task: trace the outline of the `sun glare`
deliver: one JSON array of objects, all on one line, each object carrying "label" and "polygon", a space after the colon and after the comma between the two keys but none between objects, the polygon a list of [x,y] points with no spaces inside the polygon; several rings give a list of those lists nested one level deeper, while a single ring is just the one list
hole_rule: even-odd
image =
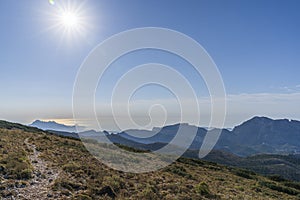
[{"label": "sun glare", "polygon": [[62,24],[67,28],[75,28],[80,25],[79,22],[79,18],[76,14],[69,11],[65,11],[67,12],[62,13],[61,20]]},{"label": "sun glare", "polygon": [[51,9],[51,13],[49,13],[49,19],[51,22],[51,26],[47,30],[54,30],[59,36],[60,34],[61,41],[72,41],[72,42],[80,36],[86,38],[86,35],[89,30],[90,26],[90,16],[86,13],[88,13],[85,7],[84,1],[81,2],[77,1],[59,1],[54,4],[53,0],[49,2],[52,7]]}]

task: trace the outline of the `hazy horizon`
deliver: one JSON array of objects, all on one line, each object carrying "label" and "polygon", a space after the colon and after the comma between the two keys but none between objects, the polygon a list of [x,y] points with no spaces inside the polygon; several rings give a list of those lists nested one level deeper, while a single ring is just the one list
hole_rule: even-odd
[{"label": "hazy horizon", "polygon": [[[68,8],[76,10],[79,17],[79,22],[59,17],[63,1],[53,4],[46,1],[8,1],[1,3],[0,23],[5,27],[0,34],[1,49],[2,55],[0,59],[0,89],[2,93],[0,101],[0,119],[28,124],[36,119],[62,121],[71,124],[73,116],[72,111],[72,96],[74,83],[79,69],[84,59],[94,47],[112,35],[132,28],[149,27],[163,27],[181,32],[192,38],[203,46],[216,64],[223,79],[227,97],[227,112],[224,127],[232,127],[254,116],[264,116],[277,119],[282,118],[300,120],[300,83],[299,79],[300,29],[298,25],[300,16],[298,10],[300,1],[188,1],[154,1],[144,2],[132,0],[131,3],[120,1],[72,1]],[[198,126],[209,126],[210,114],[209,92],[201,76],[195,72],[187,61],[167,52],[146,49],[130,53],[117,59],[101,79],[95,92],[95,111],[104,128],[112,130],[116,129],[110,108],[110,99],[113,88],[122,76],[134,67],[146,63],[162,63],[170,66],[181,74],[189,81],[200,103],[201,122]],[[168,88],[153,85],[139,88],[132,96],[129,103],[132,107],[131,114],[139,126],[161,126],[166,120],[167,124],[180,122],[180,111],[178,103]],[[174,77],[166,75],[165,79],[171,82],[177,81]],[[145,79],[150,75],[141,73],[137,75],[140,79]],[[189,104],[189,96],[181,100],[183,104]],[[128,102],[117,102],[116,107]],[[164,111],[168,111],[167,119],[164,118]],[[192,118],[184,122],[192,122]],[[190,107],[191,112],[196,108]]]}]

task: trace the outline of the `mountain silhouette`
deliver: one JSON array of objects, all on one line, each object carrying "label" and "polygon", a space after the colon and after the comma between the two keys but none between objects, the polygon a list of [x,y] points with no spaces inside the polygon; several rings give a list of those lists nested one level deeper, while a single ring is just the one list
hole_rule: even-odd
[{"label": "mountain silhouette", "polygon": [[[214,150],[221,150],[240,156],[247,156],[259,154],[296,154],[300,153],[300,122],[295,120],[279,119],[274,120],[266,117],[254,117],[251,119],[246,121],[230,130],[226,129],[213,129],[207,130],[206,128],[198,127],[184,123],[180,124],[168,125],[161,128],[156,127],[151,130],[141,130],[133,129],[127,130],[114,134],[109,134],[107,131],[99,132],[92,130],[79,133],[80,137],[84,137],[96,140],[100,142],[106,141],[102,137],[107,137],[111,142],[145,150],[156,150],[171,142],[176,137],[176,141],[172,144],[181,148],[186,147],[189,141],[193,141],[188,145],[188,150],[195,152],[200,149],[206,134],[210,134],[218,130],[221,134],[217,142],[214,147]],[[43,122],[38,120],[29,125],[45,130],[51,130],[52,133],[65,136],[78,137],[78,134],[70,134],[67,132],[76,132],[75,126],[68,126],[54,122]],[[177,135],[180,127],[181,134]]]},{"label": "mountain silhouette", "polygon": [[43,130],[64,131],[62,132],[77,132],[77,130],[82,130],[86,127],[80,126],[70,126],[58,123],[54,121],[46,121],[36,120],[30,124],[29,125],[29,126],[36,127]]}]

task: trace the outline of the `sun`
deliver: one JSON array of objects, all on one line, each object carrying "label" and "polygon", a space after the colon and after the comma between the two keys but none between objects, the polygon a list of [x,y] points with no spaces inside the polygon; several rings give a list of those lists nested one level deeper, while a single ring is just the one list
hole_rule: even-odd
[{"label": "sun", "polygon": [[67,32],[70,34],[75,34],[82,33],[86,28],[86,22],[83,14],[78,9],[70,7],[71,8],[64,8],[62,7],[59,11],[57,15],[57,22],[59,27],[62,31]]},{"label": "sun", "polygon": [[67,0],[69,1],[57,1],[54,5],[54,1],[49,1],[51,6],[49,9],[51,11],[48,16],[51,24],[48,30],[52,30],[60,37],[60,41],[69,42],[67,41],[73,42],[74,40],[78,40],[80,36],[84,38],[87,38],[86,34],[90,31],[91,25],[90,17],[84,3],[86,1],[80,1],[82,2]]},{"label": "sun", "polygon": [[79,17],[75,12],[67,11],[66,11],[61,14],[61,19],[60,19],[63,26],[68,29],[73,29],[79,26],[80,26],[80,22]]}]

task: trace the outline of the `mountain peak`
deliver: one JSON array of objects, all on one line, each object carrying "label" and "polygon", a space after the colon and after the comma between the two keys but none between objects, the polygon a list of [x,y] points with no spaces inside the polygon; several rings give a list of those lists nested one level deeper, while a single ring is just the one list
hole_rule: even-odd
[{"label": "mountain peak", "polygon": [[254,117],[246,121],[245,122],[245,123],[251,121],[272,121],[273,119],[267,117],[261,116],[254,116]]},{"label": "mountain peak", "polygon": [[43,130],[51,130],[60,131],[73,132],[77,132],[77,129],[81,129],[82,130],[86,127],[80,126],[74,126],[76,125],[71,126],[63,124],[58,123],[54,121],[43,121],[38,119],[36,120],[30,124],[29,125],[29,126],[36,127]]}]

